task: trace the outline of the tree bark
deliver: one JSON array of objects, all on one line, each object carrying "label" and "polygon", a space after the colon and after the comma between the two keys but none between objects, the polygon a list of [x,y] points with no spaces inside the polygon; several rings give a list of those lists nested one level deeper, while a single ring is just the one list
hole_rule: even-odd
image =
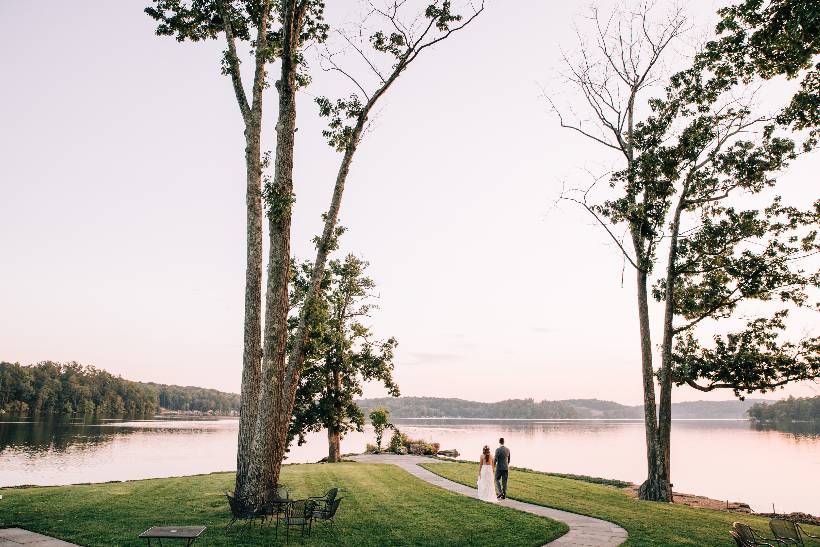
[{"label": "tree bark", "polygon": [[290,257],[291,198],[293,190],[293,160],[296,125],[296,82],[297,58],[302,15],[297,12],[296,1],[285,2],[283,17],[283,47],[280,77],[276,84],[279,97],[279,109],[276,127],[277,137],[274,165],[274,177],[268,203],[268,219],[270,250],[268,262],[263,356],[257,418],[248,476],[248,501],[257,506],[265,492],[276,486],[285,452],[292,404],[284,391],[286,372],[288,289]]},{"label": "tree bark", "polygon": [[688,186],[685,184],[675,209],[671,225],[670,246],[667,259],[664,316],[663,325],[663,336],[661,346],[661,363],[659,379],[660,397],[658,419],[658,464],[659,470],[657,480],[663,484],[668,495],[668,499],[664,499],[659,501],[673,501],[673,494],[671,484],[671,410],[672,376],[671,372],[672,360],[672,348],[674,336],[673,322],[674,312],[675,267],[677,259],[678,242],[681,216]]},{"label": "tree bark", "polygon": [[659,475],[659,450],[654,380],[654,373],[652,361],[652,351],[648,304],[647,275],[643,269],[636,270],[637,294],[641,351],[641,359],[644,401],[644,413],[647,459],[647,479],[639,488],[640,499],[658,501],[667,501],[662,479]]},{"label": "tree bark", "polygon": [[[340,446],[341,435],[339,431],[340,427],[342,409],[339,403],[339,399],[341,395],[341,374],[338,369],[333,371],[331,391],[333,403],[333,415],[330,420],[328,426],[328,439],[329,447],[328,462],[335,463],[341,461]],[[339,324],[341,329],[343,328],[342,323],[343,319],[340,318]],[[338,357],[340,359],[344,358],[340,350]]]},{"label": "tree bark", "polygon": [[263,259],[263,219],[261,197],[261,154],[260,141],[261,125],[254,123],[246,127],[246,160],[247,182],[246,199],[247,237],[243,366],[241,390],[239,428],[237,454],[237,470],[235,490],[236,494],[244,497],[248,492],[248,472],[257,418],[258,402],[260,382],[261,338],[261,294]]},{"label": "tree bark", "polygon": [[333,427],[328,428],[328,463],[336,463],[341,461],[340,444],[341,436],[339,432],[335,431]]},{"label": "tree bark", "polygon": [[265,86],[265,57],[263,53],[267,39],[269,0],[262,2],[258,27],[256,55],[252,94],[252,104],[249,105],[242,81],[233,32],[224,0],[219,0],[218,7],[223,19],[224,31],[228,48],[227,61],[237,102],[245,125],[246,193],[246,271],[243,363],[238,441],[237,446],[237,469],[235,491],[241,497],[249,491],[248,476],[256,424],[260,379],[261,341],[261,297],[263,254],[263,219],[261,196],[262,173],[261,140],[263,90]]}]

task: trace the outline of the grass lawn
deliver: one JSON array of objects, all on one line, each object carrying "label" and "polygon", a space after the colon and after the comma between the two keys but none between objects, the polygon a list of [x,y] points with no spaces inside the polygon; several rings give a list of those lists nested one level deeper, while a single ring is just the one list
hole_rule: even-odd
[{"label": "grass lawn", "polygon": [[[735,546],[728,533],[734,520],[745,522],[767,537],[771,536],[767,519],[739,514],[668,504],[641,501],[630,497],[620,488],[514,469],[510,472],[509,497],[523,501],[600,518],[617,523],[629,532],[628,546],[682,546],[687,545],[710,546]],[[433,472],[451,480],[471,486],[475,483],[476,468],[474,464],[449,463],[430,463],[422,466]],[[807,527],[806,531],[814,535],[820,535],[820,527]]]},{"label": "grass lawn", "polygon": [[[497,507],[434,487],[394,466],[357,463],[290,465],[284,467],[282,481],[291,488],[291,498],[322,494],[331,486],[339,486],[344,497],[337,515],[337,540],[321,527],[308,539],[300,540],[298,528],[291,529],[291,544],[376,546],[393,545],[541,545],[567,531],[565,524],[508,509]],[[0,527],[17,526],[83,545],[138,545],[137,535],[152,525],[205,525],[209,527],[195,545],[274,545],[274,528],[253,527],[241,532],[223,529],[231,517],[223,491],[233,488],[234,473],[217,473],[197,476],[87,485],[0,490]],[[280,527],[280,544],[284,544],[284,528]]]}]

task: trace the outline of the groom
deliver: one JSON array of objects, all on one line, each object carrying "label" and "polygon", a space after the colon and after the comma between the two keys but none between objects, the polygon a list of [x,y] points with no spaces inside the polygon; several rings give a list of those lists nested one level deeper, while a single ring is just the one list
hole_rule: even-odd
[{"label": "groom", "polygon": [[494,458],[495,462],[495,484],[498,499],[506,499],[506,495],[509,469],[510,455],[510,451],[504,444],[504,438],[500,438],[499,441],[500,446],[496,449]]}]

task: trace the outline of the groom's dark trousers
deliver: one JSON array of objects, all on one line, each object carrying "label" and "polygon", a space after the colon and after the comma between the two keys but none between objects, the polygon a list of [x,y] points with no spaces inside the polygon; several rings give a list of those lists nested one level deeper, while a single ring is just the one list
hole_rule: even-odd
[{"label": "groom's dark trousers", "polygon": [[497,495],[506,497],[508,477],[509,472],[510,450],[504,446],[499,446],[495,452],[495,462],[496,466],[495,477],[495,483]]}]

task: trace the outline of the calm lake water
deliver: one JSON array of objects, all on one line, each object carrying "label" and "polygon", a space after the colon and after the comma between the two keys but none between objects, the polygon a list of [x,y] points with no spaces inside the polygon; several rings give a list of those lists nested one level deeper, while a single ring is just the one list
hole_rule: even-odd
[{"label": "calm lake water", "polygon": [[[238,423],[235,419],[191,420],[164,419],[129,421],[118,420],[96,421],[45,419],[15,419],[0,417],[0,487],[25,484],[52,485],[186,475],[235,469],[235,452]],[[756,429],[746,421],[680,420],[673,424],[673,481],[678,491],[749,503],[754,510],[779,511],[799,511],[820,514],[820,432],[807,428],[790,432]],[[499,436],[504,436],[511,451],[513,465],[539,470],[590,475],[639,482],[644,478],[645,459],[642,422],[625,420],[584,420],[580,421],[524,420],[396,420],[397,427],[411,436],[441,443],[442,448],[456,448],[464,459],[476,460],[484,443],[494,447]],[[310,436],[306,445],[292,448],[289,463],[314,462],[326,455],[326,436],[321,433]],[[342,452],[359,452],[374,438],[371,430],[350,434],[343,440]]]}]

